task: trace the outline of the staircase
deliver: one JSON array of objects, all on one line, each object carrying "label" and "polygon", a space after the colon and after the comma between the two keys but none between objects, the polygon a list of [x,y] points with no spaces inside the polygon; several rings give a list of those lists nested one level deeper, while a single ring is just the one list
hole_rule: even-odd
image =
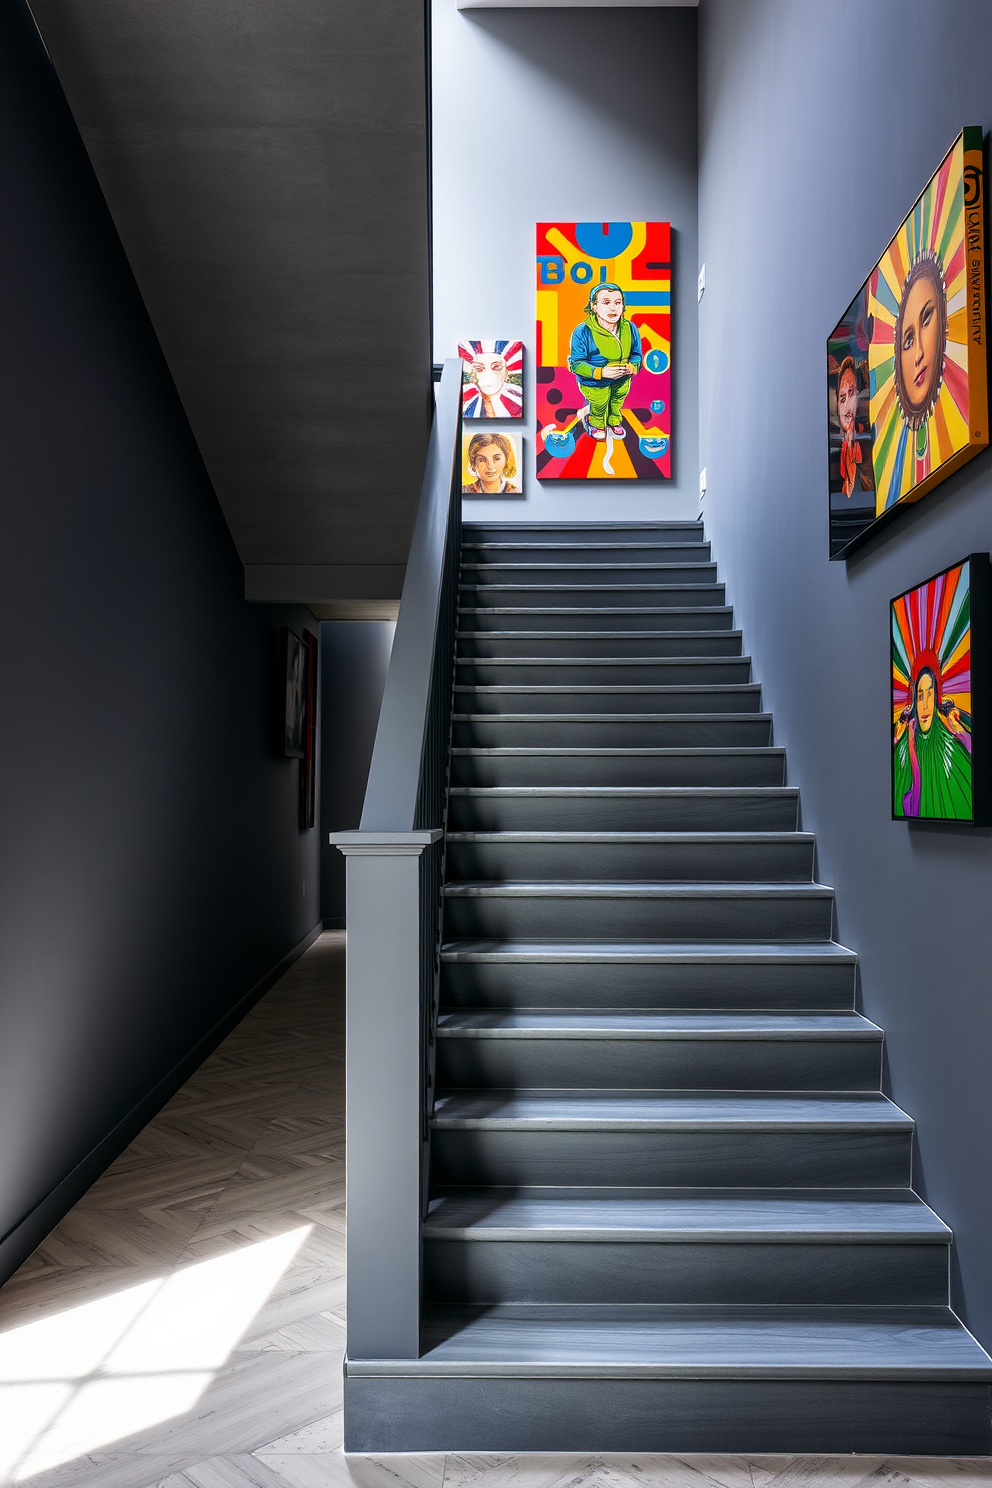
[{"label": "staircase", "polygon": [[881,1093],[882,1031],[855,1010],[856,955],[831,940],[833,891],[814,880],[814,837],[799,830],[799,805],[699,523],[466,526],[462,557],[429,1213],[423,1227],[425,1311],[421,1358],[369,1367],[398,1449],[987,1454],[992,1362],[948,1307],[949,1229],[911,1190],[912,1120]]}]

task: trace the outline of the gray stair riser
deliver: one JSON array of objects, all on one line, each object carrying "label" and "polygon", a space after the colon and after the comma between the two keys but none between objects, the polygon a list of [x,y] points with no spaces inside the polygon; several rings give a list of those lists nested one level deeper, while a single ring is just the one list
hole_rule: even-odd
[{"label": "gray stair riser", "polygon": [[509,717],[490,714],[482,717],[455,716],[451,742],[459,747],[588,747],[592,748],[685,747],[765,747],[771,744],[771,721],[768,714],[681,718],[639,718],[635,715],[613,719],[590,717]]},{"label": "gray stair riser", "polygon": [[437,1088],[653,1089],[714,1090],[879,1091],[881,1080],[881,1041],[770,1040],[554,1039],[493,1039],[444,1037],[437,1041]]},{"label": "gray stair riser", "polygon": [[356,1453],[475,1451],[485,1452],[807,1454],[941,1455],[982,1456],[992,1451],[988,1384],[881,1380],[691,1379],[676,1380],[523,1378],[359,1377],[349,1373],[345,1380],[345,1451]]},{"label": "gray stair riser", "polygon": [[797,828],[798,800],[786,789],[768,788],[767,793],[713,794],[700,790],[699,794],[675,792],[671,795],[584,795],[580,792],[568,797],[549,794],[511,796],[449,793],[448,831],[639,831],[792,832]]},{"label": "gray stair riser", "polygon": [[617,632],[566,632],[522,633],[490,632],[460,633],[458,640],[458,658],[527,657],[673,657],[739,657],[742,651],[742,637],[738,630],[661,634],[648,632],[640,634]]},{"label": "gray stair riser", "polygon": [[452,1240],[424,1233],[425,1291],[431,1302],[441,1305],[479,1305],[509,1302],[560,1303],[661,1303],[837,1305],[946,1305],[948,1300],[948,1245],[890,1242],[826,1244],[797,1241],[788,1243],[596,1242]]},{"label": "gray stair riser", "polygon": [[437,1185],[643,1185],[703,1187],[712,1186],[807,1188],[813,1179],[823,1187],[906,1187],[910,1180],[911,1132],[867,1130],[837,1124],[836,1129],[765,1131],[741,1128],[720,1131],[540,1130],[435,1129],[432,1134],[432,1182]]},{"label": "gray stair riser", "polygon": [[651,939],[681,941],[825,941],[830,939],[833,896],[719,897],[639,898],[632,895],[518,896],[487,895],[458,897],[448,894],[445,901],[444,922],[445,935],[452,938],[540,938]]},{"label": "gray stair riser", "polygon": [[445,959],[441,971],[441,1001],[446,1008],[585,1008],[769,1010],[774,1011],[850,1011],[855,1005],[855,964],[812,964],[683,963],[677,964],[544,962],[457,962]]},{"label": "gray stair riser", "polygon": [[813,876],[813,842],[809,840],[731,843],[700,840],[671,843],[593,843],[589,842],[523,843],[504,840],[467,842],[448,839],[446,872],[449,882],[460,880],[513,881],[639,881],[653,881],[766,882],[811,881]]},{"label": "gray stair riser", "polygon": [[676,542],[632,541],[619,538],[612,542],[574,544],[548,541],[502,540],[492,543],[479,543],[469,539],[462,544],[462,565],[516,562],[530,564],[583,565],[591,563],[622,563],[669,562],[707,563],[711,561],[710,543],[697,541]]},{"label": "gray stair riser", "polygon": [[541,608],[580,607],[585,609],[618,608],[672,607],[721,608],[726,606],[724,583],[647,581],[643,584],[584,584],[576,580],[558,585],[527,584],[519,582],[484,584],[461,584],[459,592],[459,607],[464,608],[499,608],[514,607]]},{"label": "gray stair riser", "polygon": [[458,629],[464,632],[546,631],[550,632],[599,630],[624,632],[637,631],[653,632],[658,630],[685,631],[711,630],[717,632],[733,631],[733,611],[731,606],[700,606],[690,601],[674,607],[659,608],[629,603],[619,605],[611,612],[598,608],[591,610],[581,605],[542,605],[531,602],[522,606],[497,607],[463,604],[459,610]]},{"label": "gray stair riser", "polygon": [[621,560],[584,562],[580,568],[574,563],[562,564],[551,561],[524,562],[502,557],[495,561],[480,563],[462,561],[460,576],[461,587],[514,584],[559,586],[568,584],[617,586],[624,589],[629,585],[680,585],[714,584],[718,583],[716,563],[704,561],[691,561]]},{"label": "gray stair riser", "polygon": [[616,659],[578,662],[567,660],[528,661],[513,659],[504,661],[469,658],[458,660],[455,677],[459,685],[534,686],[611,686],[615,685],[658,686],[746,684],[752,681],[750,658],[678,659],[631,659],[618,665]]},{"label": "gray stair riser", "polygon": [[551,709],[560,714],[656,715],[692,713],[757,713],[761,711],[761,690],[758,684],[726,687],[701,685],[698,689],[689,686],[651,687],[638,691],[600,687],[593,691],[576,687],[551,690],[553,684],[534,684],[531,690],[508,683],[489,688],[455,685],[454,706],[457,714],[545,714]]},{"label": "gray stair riser", "polygon": [[703,524],[698,522],[622,523],[538,523],[524,522],[493,523],[466,521],[463,528],[463,539],[466,544],[519,542],[524,543],[566,543],[572,546],[600,543],[698,543],[701,547],[704,542]]},{"label": "gray stair riser", "polygon": [[674,754],[670,756],[639,754],[632,752],[600,756],[535,755],[510,757],[494,757],[453,751],[451,758],[451,783],[456,786],[496,787],[501,786],[674,786],[771,787],[784,785],[785,753],[708,755]]}]

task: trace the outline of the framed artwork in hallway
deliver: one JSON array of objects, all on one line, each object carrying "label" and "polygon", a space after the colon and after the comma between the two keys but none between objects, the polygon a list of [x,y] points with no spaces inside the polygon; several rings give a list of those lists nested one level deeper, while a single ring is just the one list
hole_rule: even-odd
[{"label": "framed artwork in hallway", "polygon": [[830,557],[843,557],[903,507],[921,499],[988,444],[984,225],[985,203],[982,128],[963,129],[874,267],[865,286],[829,337],[827,346],[830,518]]},{"label": "framed artwork in hallway", "polygon": [[496,498],[520,496],[522,492],[522,479],[521,442],[518,435],[495,430],[483,430],[473,433],[464,433],[462,439],[462,495]]},{"label": "framed artwork in hallway", "polygon": [[307,680],[307,649],[303,640],[287,626],[280,629],[280,687],[282,696],[281,739],[281,753],[287,757],[304,759],[305,755],[306,700]]},{"label": "framed artwork in hallway", "polygon": [[460,341],[458,350],[462,363],[462,419],[521,419],[523,414],[523,343],[518,340],[495,339]]},{"label": "framed artwork in hallway", "polygon": [[537,324],[536,358],[537,440],[536,474],[540,480],[657,480],[671,477],[672,454],[671,229],[669,222],[541,222],[537,227],[536,266]]},{"label": "framed artwork in hallway", "polygon": [[891,604],[891,710],[892,814],[894,819],[958,822],[984,826],[990,820],[990,713],[992,709],[990,664],[990,569],[988,553],[976,553],[898,596]]}]

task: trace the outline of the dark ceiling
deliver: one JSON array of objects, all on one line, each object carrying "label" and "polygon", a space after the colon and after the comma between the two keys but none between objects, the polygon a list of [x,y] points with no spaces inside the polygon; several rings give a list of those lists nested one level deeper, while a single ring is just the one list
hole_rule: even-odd
[{"label": "dark ceiling", "polygon": [[314,601],[386,600],[398,596],[425,450],[430,390],[425,20],[418,0],[50,0],[31,3],[109,204],[242,559],[249,597]]}]

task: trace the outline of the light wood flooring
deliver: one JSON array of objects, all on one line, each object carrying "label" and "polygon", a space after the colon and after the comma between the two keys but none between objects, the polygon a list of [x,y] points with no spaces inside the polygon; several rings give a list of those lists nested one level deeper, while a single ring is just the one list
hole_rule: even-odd
[{"label": "light wood flooring", "polygon": [[344,1341],[343,935],[329,932],[293,967],[150,1124],[0,1293],[0,1482],[47,1488],[301,1488],[353,1484],[360,1488],[672,1488],[851,1488],[861,1484],[957,1488],[992,1483],[992,1460],[772,1457],[524,1456],[446,1455],[345,1457],[341,1450],[341,1365]]}]

